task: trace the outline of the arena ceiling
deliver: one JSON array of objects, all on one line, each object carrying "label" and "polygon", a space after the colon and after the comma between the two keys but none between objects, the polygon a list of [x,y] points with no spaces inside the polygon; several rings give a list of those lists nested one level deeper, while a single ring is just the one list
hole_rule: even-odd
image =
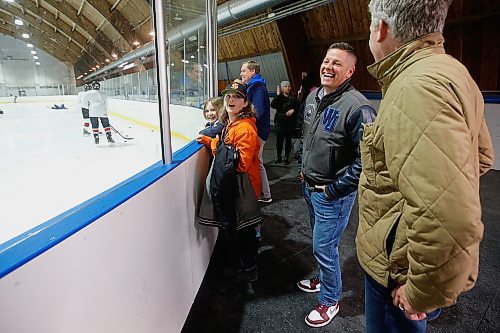
[{"label": "arena ceiling", "polygon": [[[0,33],[31,43],[37,48],[74,67],[76,76],[98,70],[152,41],[152,31],[151,0],[0,0]],[[367,45],[370,19],[367,6],[370,0],[266,0],[273,5],[244,17],[239,17],[226,24],[219,24],[219,61],[247,58],[260,54],[283,51],[290,75],[297,76],[302,72],[315,68],[330,43],[337,41],[351,42],[359,51],[360,69],[373,61]],[[470,1],[454,0],[450,9],[445,30],[447,49],[458,59],[464,62],[483,89],[496,89],[500,82],[498,68],[500,61],[498,56],[499,40],[496,34],[500,20],[500,1],[482,0]],[[199,0],[163,0],[166,29],[173,29],[199,17],[206,11]],[[365,73],[357,75],[360,85],[370,88],[376,88],[378,84]],[[248,6],[265,0],[230,0],[239,6]],[[218,5],[226,4],[229,0],[217,0]],[[26,34],[30,38],[24,39],[22,34]],[[300,81],[298,76],[291,81]]]},{"label": "arena ceiling", "polygon": [[[152,40],[151,4],[149,0],[0,0],[0,33],[11,36],[17,39],[24,40],[61,61],[75,66],[75,72],[108,63]],[[198,6],[201,1],[185,0],[169,0],[164,2],[164,9],[167,24],[171,27],[203,14],[204,10]],[[23,38],[22,34],[27,34],[29,38]]]}]

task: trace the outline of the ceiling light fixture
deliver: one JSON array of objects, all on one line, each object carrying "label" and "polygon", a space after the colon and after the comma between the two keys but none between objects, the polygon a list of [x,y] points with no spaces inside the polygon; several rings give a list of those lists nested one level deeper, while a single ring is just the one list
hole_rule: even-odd
[{"label": "ceiling light fixture", "polygon": [[29,48],[33,48],[33,44],[29,43],[27,43],[27,47]]},{"label": "ceiling light fixture", "polygon": [[140,45],[140,42],[136,41],[135,40],[132,44],[136,46]]},{"label": "ceiling light fixture", "polygon": [[137,64],[133,63],[132,63],[125,65],[123,68],[123,70],[126,70],[131,68],[135,66]]},{"label": "ceiling light fixture", "polygon": [[36,51],[32,50],[30,53],[34,55],[38,54],[37,53]]},{"label": "ceiling light fixture", "polygon": [[22,36],[22,38],[28,39],[29,38],[29,34],[25,33],[23,33]]},{"label": "ceiling light fixture", "polygon": [[40,62],[39,63],[38,61],[34,63],[38,66],[40,65]]},{"label": "ceiling light fixture", "polygon": [[14,22],[15,24],[20,26],[24,25],[23,21],[19,19],[15,19]]},{"label": "ceiling light fixture", "polygon": [[182,21],[184,19],[182,17],[178,16],[177,12],[174,18],[174,20],[178,21]]},{"label": "ceiling light fixture", "polygon": [[116,59],[118,58],[117,54],[113,53],[112,54],[111,56]]},{"label": "ceiling light fixture", "polygon": [[110,63],[110,61],[107,57],[105,60],[106,63]]}]

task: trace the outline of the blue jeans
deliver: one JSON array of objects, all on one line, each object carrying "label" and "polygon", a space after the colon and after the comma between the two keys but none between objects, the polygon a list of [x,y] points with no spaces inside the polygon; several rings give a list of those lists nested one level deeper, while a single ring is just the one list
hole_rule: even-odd
[{"label": "blue jeans", "polygon": [[319,276],[321,285],[319,297],[319,303],[330,306],[338,302],[341,296],[342,290],[342,284],[338,248],[340,238],[347,225],[357,192],[352,193],[342,198],[330,199],[322,192],[313,192],[308,186],[304,186],[304,197],[309,210],[310,220],[313,233],[313,254],[319,266]]},{"label": "blue jeans", "polygon": [[[403,312],[398,307],[394,306],[391,292],[396,286],[391,280],[387,288],[377,282],[367,274],[365,276],[365,301],[366,333],[425,333],[427,324],[427,319],[416,321],[408,319]],[[429,320],[437,318],[441,312],[441,308],[426,314]]]}]

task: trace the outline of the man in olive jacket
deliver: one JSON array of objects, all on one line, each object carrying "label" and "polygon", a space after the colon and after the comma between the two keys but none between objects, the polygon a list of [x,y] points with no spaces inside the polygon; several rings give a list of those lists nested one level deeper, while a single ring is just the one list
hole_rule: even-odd
[{"label": "man in olive jacket", "polygon": [[367,69],[381,83],[383,96],[374,126],[365,126],[361,144],[362,172],[359,185],[359,225],[356,240],[358,259],[366,273],[365,288],[366,332],[425,332],[427,316],[438,309],[455,303],[460,292],[472,288],[477,277],[479,245],[483,232],[479,191],[479,177],[491,167],[493,159],[491,139],[483,115],[483,96],[464,65],[445,53],[442,32],[450,0],[372,0],[369,5],[371,16],[370,38],[369,45],[376,62]]}]

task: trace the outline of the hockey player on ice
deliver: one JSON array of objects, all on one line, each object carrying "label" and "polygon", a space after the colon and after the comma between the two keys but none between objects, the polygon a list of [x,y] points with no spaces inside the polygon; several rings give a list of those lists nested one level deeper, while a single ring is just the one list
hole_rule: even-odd
[{"label": "hockey player on ice", "polygon": [[90,135],[89,126],[90,128],[89,107],[88,95],[87,92],[92,89],[91,88],[91,84],[87,83],[85,84],[84,85],[84,91],[79,92],[78,95],[78,101],[81,108],[83,120],[84,120],[83,127],[83,135],[85,136]]},{"label": "hockey player on ice", "polygon": [[95,80],[92,84],[92,89],[85,94],[88,94],[89,109],[89,113],[90,119],[92,126],[92,132],[95,140],[95,144],[99,144],[99,118],[101,121],[101,123],[104,128],[108,142],[113,143],[115,142],[111,135],[111,130],[109,120],[107,113],[107,97],[104,93],[100,91],[100,83]]},{"label": "hockey player on ice", "polygon": [[59,110],[66,109],[68,108],[63,104],[59,105],[55,104],[50,108],[53,109]]}]

